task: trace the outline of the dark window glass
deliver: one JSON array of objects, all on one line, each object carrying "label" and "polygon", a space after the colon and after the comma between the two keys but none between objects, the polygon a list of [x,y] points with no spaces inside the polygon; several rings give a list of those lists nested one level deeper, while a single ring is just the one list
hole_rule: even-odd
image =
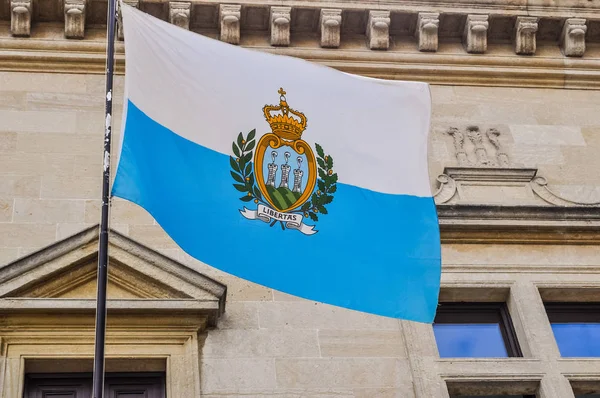
[{"label": "dark window glass", "polygon": [[489,395],[483,396],[477,395],[479,396],[467,395],[452,395],[451,398],[534,398],[534,396],[530,395]]},{"label": "dark window glass", "polygon": [[522,356],[507,308],[505,303],[441,303],[438,308],[433,327],[440,357],[444,358],[475,357],[515,357]]},{"label": "dark window glass", "polygon": [[483,396],[477,395],[479,396],[467,395],[452,395],[451,398],[534,398],[534,396],[530,395],[489,395]]},{"label": "dark window glass", "polygon": [[545,303],[546,309],[561,356],[566,357],[600,357],[600,303]]}]

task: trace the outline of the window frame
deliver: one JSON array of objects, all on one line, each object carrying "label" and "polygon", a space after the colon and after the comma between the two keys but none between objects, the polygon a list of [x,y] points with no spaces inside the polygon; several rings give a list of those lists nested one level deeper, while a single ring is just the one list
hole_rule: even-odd
[{"label": "window frame", "polygon": [[514,326],[506,302],[443,302],[439,303],[433,325],[438,324],[477,323],[499,323],[501,333],[509,359],[510,358],[523,357]]}]

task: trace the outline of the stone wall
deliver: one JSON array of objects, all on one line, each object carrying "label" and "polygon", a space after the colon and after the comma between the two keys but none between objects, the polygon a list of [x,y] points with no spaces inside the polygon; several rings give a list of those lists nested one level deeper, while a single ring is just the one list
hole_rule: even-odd
[{"label": "stone wall", "polygon": [[[497,372],[506,379],[538,381],[542,398],[564,398],[572,395],[556,364],[558,357],[536,290],[539,283],[600,287],[600,254],[595,246],[464,244],[443,244],[444,289],[474,286],[491,290],[511,289],[509,303],[526,358],[495,361],[458,361],[454,364],[438,359],[431,326],[372,316],[298,299],[227,275],[197,262],[181,251],[144,210],[116,198],[112,207],[112,227],[130,237],[228,285],[227,310],[216,329],[206,334],[201,356],[202,386],[205,397],[241,396],[300,397],[447,397],[441,380],[453,375],[492,375]],[[100,75],[0,72],[0,264],[6,263],[99,222],[104,80]],[[600,92],[571,90],[432,86],[433,112],[430,152],[430,171],[433,191],[437,188],[436,177],[448,166],[459,165],[454,137],[447,133],[452,126],[464,132],[476,125],[483,134],[493,127],[512,167],[537,167],[557,195],[579,203],[600,202],[600,129]],[[116,78],[115,146],[119,140],[123,78]],[[474,148],[464,147],[470,162],[478,163]],[[486,140],[487,156],[497,156],[497,149]]]}]

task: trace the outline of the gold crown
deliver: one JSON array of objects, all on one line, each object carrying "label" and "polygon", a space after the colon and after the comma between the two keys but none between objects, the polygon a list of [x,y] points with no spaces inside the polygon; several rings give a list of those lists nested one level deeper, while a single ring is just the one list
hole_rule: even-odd
[{"label": "gold crown", "polygon": [[[303,132],[306,128],[306,118],[304,114],[293,109],[288,106],[283,88],[279,88],[278,92],[280,95],[280,103],[278,106],[270,105],[266,105],[263,109],[265,117],[270,126],[273,133],[283,139],[294,141],[300,139]],[[290,114],[297,116],[300,120],[293,118]],[[280,111],[280,113],[272,114],[273,111]]]}]

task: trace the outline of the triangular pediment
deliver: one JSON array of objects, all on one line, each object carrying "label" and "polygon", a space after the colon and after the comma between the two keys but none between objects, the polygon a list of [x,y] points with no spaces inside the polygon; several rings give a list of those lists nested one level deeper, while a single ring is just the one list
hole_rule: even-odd
[{"label": "triangular pediment", "polygon": [[[180,263],[166,257],[112,230],[109,241],[109,276],[107,290],[109,300],[124,300],[129,302],[133,300],[188,302],[206,303],[216,309],[219,315],[224,309],[226,286]],[[96,284],[98,249],[98,226],[84,230],[77,234],[0,268],[0,300],[17,299],[38,299],[91,300],[96,298]]]}]

